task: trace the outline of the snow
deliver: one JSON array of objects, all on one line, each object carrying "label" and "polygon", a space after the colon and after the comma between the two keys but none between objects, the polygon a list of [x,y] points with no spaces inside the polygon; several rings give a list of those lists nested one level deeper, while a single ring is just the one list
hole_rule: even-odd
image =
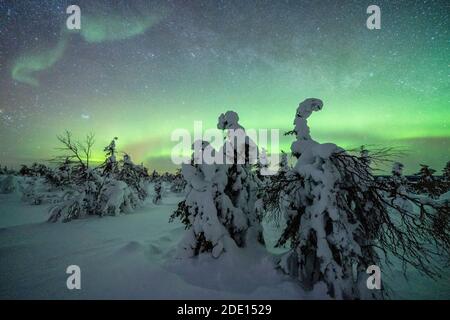
[{"label": "snow", "polygon": [[[184,233],[184,227],[180,222],[168,223],[169,217],[183,196],[167,193],[160,205],[155,205],[149,201],[141,208],[130,214],[100,218],[96,216],[64,223],[47,223],[49,205],[29,205],[23,202],[17,194],[0,195],[0,299],[215,299],[307,299],[326,298],[326,288],[317,287],[307,296],[292,279],[274,269],[272,262],[275,254],[279,254],[287,250],[273,247],[281,230],[272,224],[264,224],[264,234],[269,252],[264,251],[261,247],[240,248],[231,254],[224,253],[219,260],[207,255],[201,255],[197,258],[180,261],[176,257],[176,248]],[[384,271],[382,281],[394,291],[394,298],[413,299],[448,298],[450,294],[450,277],[448,273],[439,281],[433,281],[412,270],[408,270],[409,282],[401,275],[401,266],[394,265],[393,270]],[[65,268],[74,264],[81,267],[81,290],[67,290]]]},{"label": "snow", "polygon": [[13,193],[18,191],[18,184],[15,177],[11,175],[7,175],[9,176],[1,177],[0,178],[0,194],[6,194]]},{"label": "snow", "polygon": [[[30,206],[23,203],[17,195],[0,195],[0,299],[28,298],[47,299],[125,299],[160,298],[183,299],[274,299],[279,298],[296,299],[303,296],[298,285],[276,271],[270,261],[272,255],[246,247],[235,254],[223,254],[220,261],[210,257],[202,256],[198,259],[178,260],[175,253],[184,231],[184,226],[177,222],[168,223],[169,217],[182,197],[169,193],[159,206],[147,201],[143,207],[132,214],[102,217],[90,217],[65,223],[48,223],[48,206]],[[81,290],[67,290],[66,285],[66,267],[74,264],[80,266],[82,275]],[[237,267],[242,271],[238,276],[235,271]]]},{"label": "snow", "polygon": [[7,228],[27,224],[31,224],[45,221],[48,217],[48,205],[42,205],[38,206],[25,203],[21,200],[21,194],[7,194],[9,195],[0,194],[0,235],[3,228]]}]

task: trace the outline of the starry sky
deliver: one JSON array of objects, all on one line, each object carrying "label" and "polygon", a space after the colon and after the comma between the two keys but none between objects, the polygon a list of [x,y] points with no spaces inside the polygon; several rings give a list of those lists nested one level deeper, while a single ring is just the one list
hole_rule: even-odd
[{"label": "starry sky", "polygon": [[[297,104],[309,96],[324,100],[324,109],[310,118],[311,135],[320,142],[333,142],[349,149],[363,144],[376,147],[397,146],[408,152],[401,160],[407,173],[416,172],[421,162],[440,170],[450,158],[449,21],[450,1],[334,1],[312,0],[242,1],[186,0],[158,1],[130,0],[124,1],[0,0],[0,163],[15,166],[51,159],[57,152],[56,135],[68,129],[78,138],[92,131],[96,136],[94,161],[103,161],[103,148],[116,135],[119,150],[129,153],[135,162],[142,162],[152,169],[174,170],[169,156],[175,143],[170,140],[171,132],[178,127],[193,131],[193,120],[202,120],[205,127],[215,128],[219,114],[230,109],[238,112],[245,128],[279,128],[281,132],[291,130]],[[81,30],[69,31],[66,27],[66,7],[75,3],[81,7]],[[375,4],[381,8],[381,30],[367,30],[367,6]],[[281,148],[288,152],[293,137],[282,137]]]}]

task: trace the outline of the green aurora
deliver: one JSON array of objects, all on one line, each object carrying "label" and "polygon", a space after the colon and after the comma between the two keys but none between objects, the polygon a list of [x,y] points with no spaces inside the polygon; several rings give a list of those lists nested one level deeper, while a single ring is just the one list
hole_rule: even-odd
[{"label": "green aurora", "polygon": [[[193,131],[194,120],[202,120],[204,128],[215,128],[219,114],[228,110],[237,111],[245,128],[277,128],[282,132],[291,130],[297,104],[309,96],[324,100],[324,109],[310,118],[311,134],[322,142],[332,142],[347,148],[396,146],[408,152],[399,160],[405,163],[407,173],[417,172],[419,163],[427,163],[439,171],[450,158],[450,109],[448,20],[438,1],[426,7],[422,5],[410,6],[382,1],[382,29],[370,31],[365,26],[365,2],[348,1],[340,7],[327,1],[285,3],[265,2],[244,4],[231,1],[232,5],[223,8],[214,2],[199,1],[197,5],[180,2],[146,5],[139,1],[130,1],[120,8],[78,1],[82,11],[82,30],[78,32],[63,32],[66,1],[54,1],[28,13],[19,5],[12,8],[12,15],[36,15],[20,25],[2,23],[2,50],[9,54],[2,56],[0,91],[2,97],[0,108],[0,163],[17,167],[22,163],[48,160],[56,154],[56,135],[67,129],[81,139],[88,131],[97,134],[93,160],[103,161],[103,148],[115,136],[119,136],[118,149],[129,153],[135,162],[143,162],[152,169],[175,170],[169,158],[174,142],[170,141],[171,132],[179,127]],[[37,23],[41,11],[55,18],[48,26]],[[292,137],[281,137],[281,150],[289,151]],[[9,8],[2,4],[2,15]]]}]

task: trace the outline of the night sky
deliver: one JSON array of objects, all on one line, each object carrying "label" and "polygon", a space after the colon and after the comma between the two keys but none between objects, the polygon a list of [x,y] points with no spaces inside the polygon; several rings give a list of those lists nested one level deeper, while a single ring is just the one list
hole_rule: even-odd
[{"label": "night sky", "polygon": [[[309,96],[324,100],[324,109],[310,118],[311,135],[321,142],[333,142],[349,149],[364,144],[375,147],[398,146],[409,151],[403,159],[408,173],[418,171],[418,163],[426,163],[440,171],[450,158],[449,17],[450,1],[293,1],[165,1],[157,2],[133,0],[123,1],[10,1],[0,0],[0,163],[18,168],[20,164],[49,160],[56,152],[56,135],[67,129],[80,138],[90,131],[96,134],[95,160],[102,161],[103,148],[114,136],[118,136],[118,149],[130,153],[135,162],[143,162],[152,169],[171,170],[170,152],[175,143],[170,141],[170,133],[177,128],[193,129],[193,120],[204,120],[204,127],[216,127],[218,114],[232,109],[239,113],[242,125],[247,128],[275,128],[291,130],[297,104]],[[64,12],[71,3],[81,6],[81,30],[69,32],[64,25],[68,15]],[[367,8],[371,3],[381,7],[381,30],[366,29]],[[289,151],[292,136],[282,139],[282,149]]]}]

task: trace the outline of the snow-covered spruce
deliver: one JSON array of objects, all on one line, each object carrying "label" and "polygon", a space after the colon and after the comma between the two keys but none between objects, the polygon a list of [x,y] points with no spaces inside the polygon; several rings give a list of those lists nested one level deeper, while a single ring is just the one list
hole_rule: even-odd
[{"label": "snow-covered spruce", "polygon": [[109,145],[104,148],[106,159],[102,165],[100,166],[103,170],[104,175],[105,174],[114,174],[118,172],[118,162],[116,156],[117,151],[116,150],[116,141],[119,139],[115,136],[110,143]]},{"label": "snow-covered spruce", "polygon": [[445,168],[443,169],[442,182],[442,190],[441,194],[444,194],[450,191],[450,162],[449,160],[446,164]]},{"label": "snow-covered spruce", "polygon": [[23,177],[19,184],[19,189],[22,196],[22,201],[32,205],[50,204],[57,203],[60,199],[61,194],[63,191],[63,189],[55,188],[54,185],[49,183],[46,177]]},{"label": "snow-covered spruce", "polygon": [[214,152],[208,142],[202,142],[196,141],[193,146],[194,151],[192,157],[191,164],[182,164],[182,174],[187,183],[186,190],[187,194],[185,200],[179,203],[178,208],[171,217],[171,219],[178,218],[186,225],[187,232],[179,246],[179,257],[189,257],[196,256],[205,252],[210,252],[213,257],[217,258],[226,250],[230,249],[230,246],[236,246],[233,236],[243,230],[247,227],[246,219],[242,212],[235,209],[229,199],[224,193],[225,186],[227,182],[226,167],[222,165],[201,163],[203,164],[195,164],[195,157],[203,157],[204,152]]},{"label": "snow-covered spruce", "polygon": [[46,166],[43,164],[34,163],[29,167],[25,165],[22,165],[20,170],[19,171],[19,175],[26,176],[37,176],[44,177],[49,173],[50,169]]},{"label": "snow-covered spruce", "polygon": [[223,158],[229,160],[224,163],[227,177],[227,181],[224,192],[234,207],[244,214],[246,218],[248,227],[241,232],[235,233],[234,239],[240,247],[246,246],[248,242],[252,244],[264,244],[263,232],[261,224],[262,218],[259,202],[258,190],[261,188],[260,181],[253,169],[258,163],[262,166],[268,166],[267,157],[264,164],[261,163],[257,146],[254,142],[246,133],[244,127],[239,124],[239,117],[237,113],[233,111],[227,111],[226,113],[219,116],[217,128],[226,131],[227,138],[223,146],[218,152]]},{"label": "snow-covered spruce", "polygon": [[[376,252],[367,244],[373,239],[365,230],[366,219],[372,209],[369,203],[358,203],[350,198],[348,191],[340,187],[351,182],[357,177],[347,177],[352,174],[350,161],[347,168],[336,164],[332,157],[337,154],[343,154],[344,150],[331,143],[320,144],[311,138],[307,120],[311,113],[322,109],[323,103],[318,99],[306,99],[298,107],[294,123],[296,140],[291,147],[292,154],[298,159],[294,168],[285,175],[288,182],[283,189],[280,197],[287,224],[277,245],[282,245],[289,241],[292,249],[280,259],[279,265],[282,270],[299,280],[302,285],[307,291],[325,285],[330,296],[338,299],[364,297],[369,298],[374,297],[366,288],[364,275],[367,267],[378,262]],[[339,204],[342,199],[350,201],[347,205],[352,207],[353,214]]]},{"label": "snow-covered spruce", "polygon": [[290,170],[288,159],[288,155],[284,152],[282,150],[281,157],[279,166],[279,170],[278,173],[280,174],[284,174]]},{"label": "snow-covered spruce", "polygon": [[147,196],[146,186],[148,175],[147,169],[142,165],[137,165],[133,163],[130,156],[125,153],[123,157],[123,160],[116,176],[117,179],[126,183],[132,190],[137,196],[140,200],[144,200]]},{"label": "snow-covered spruce", "polygon": [[160,175],[155,169],[150,175],[149,180],[152,182],[154,182],[158,180],[159,178],[160,180]]},{"label": "snow-covered spruce", "polygon": [[394,162],[392,169],[392,176],[390,182],[392,190],[389,196],[393,204],[409,212],[411,212],[413,209],[412,203],[407,199],[403,197],[399,196],[400,195],[408,193],[408,181],[403,175],[403,171],[404,165],[398,162]]},{"label": "snow-covered spruce", "polygon": [[[193,145],[193,152],[191,163],[182,165],[182,174],[187,183],[186,190],[186,199],[179,204],[171,219],[178,218],[186,225],[187,232],[180,246],[180,255],[189,257],[198,255],[204,252],[208,252],[217,259],[223,252],[229,252],[241,247],[247,247],[264,243],[262,232],[260,211],[256,207],[257,195],[257,186],[255,174],[252,170],[249,161],[249,150],[256,147],[245,134],[245,130],[238,123],[238,115],[234,112],[230,111],[220,116],[218,125],[219,129],[227,130],[227,138],[222,148],[217,152],[207,141],[196,141]],[[205,155],[216,156],[216,152],[223,157],[228,157],[229,164],[209,164]],[[237,133],[229,129],[238,129]]]},{"label": "snow-covered spruce", "polygon": [[62,162],[58,163],[55,169],[51,170],[46,174],[45,179],[48,184],[57,188],[68,186],[73,182],[72,179],[76,171],[72,167],[72,162],[67,158],[62,161]]},{"label": "snow-covered spruce", "polygon": [[152,200],[154,204],[160,204],[162,197],[162,184],[161,180],[157,180],[159,181],[156,181],[154,187],[154,191],[153,200]]},{"label": "snow-covered spruce", "polygon": [[174,176],[172,181],[171,182],[170,191],[174,193],[180,193],[184,191],[186,186],[186,181],[185,181],[181,172],[181,169],[178,169]]},{"label": "snow-covered spruce", "polygon": [[269,159],[268,161],[266,150],[263,148],[259,154],[258,160],[256,164],[256,175],[259,180],[262,184],[264,184],[268,181],[270,177],[268,176],[272,175],[272,173],[269,168],[270,164]]},{"label": "snow-covered spruce", "polygon": [[[384,262],[389,262],[389,255],[395,256],[402,264],[405,271],[407,265],[412,266],[430,277],[439,276],[441,271],[435,262],[443,256],[448,256],[450,252],[450,232],[448,222],[448,201],[436,201],[407,193],[403,194],[401,188],[393,188],[389,181],[377,179],[373,176],[370,166],[371,162],[386,160],[386,148],[375,154],[362,152],[357,156],[349,153],[331,143],[321,144],[312,139],[307,124],[307,119],[313,111],[321,110],[323,105],[319,99],[308,99],[299,104],[294,122],[296,141],[291,145],[292,154],[298,159],[293,169],[287,172],[284,179],[273,180],[267,191],[266,208],[284,212],[287,222],[277,245],[290,244],[291,250],[279,260],[280,268],[298,280],[306,290],[325,287],[330,297],[347,299],[360,298],[380,298],[386,294],[383,290],[367,290],[365,270],[371,265],[381,266],[382,260],[377,256],[378,251],[384,253]],[[414,210],[398,204],[398,197],[410,201]]]},{"label": "snow-covered spruce", "polygon": [[8,175],[6,176],[0,176],[0,194],[7,194],[16,192],[18,189],[18,185],[16,177],[12,175]]},{"label": "snow-covered spruce", "polygon": [[56,205],[52,206],[49,210],[50,215],[48,221],[53,222],[61,221],[66,222],[76,219],[83,218],[89,215],[99,215],[97,208],[99,204],[98,200],[102,181],[101,177],[92,169],[86,169],[83,182],[78,182],[78,184],[74,184],[66,190],[64,194]]},{"label": "snow-covered spruce", "polygon": [[425,194],[432,198],[438,198],[440,194],[440,188],[438,179],[434,176],[435,170],[431,168],[427,165],[421,164],[421,169],[415,175],[418,179],[416,183],[414,184],[414,188],[416,192],[421,194]]}]

